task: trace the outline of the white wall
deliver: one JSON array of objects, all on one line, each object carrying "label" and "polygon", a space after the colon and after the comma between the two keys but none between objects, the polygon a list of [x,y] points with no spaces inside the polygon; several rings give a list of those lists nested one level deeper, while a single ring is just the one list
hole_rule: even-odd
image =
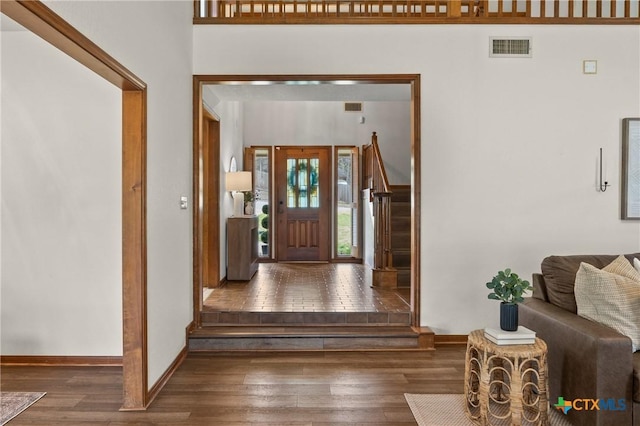
[{"label": "white wall", "polygon": [[[192,27],[193,3],[182,1],[103,1],[81,2],[51,1],[46,4],[95,43],[148,84],[147,168],[148,188],[147,196],[148,302],[148,348],[149,360],[148,375],[151,388],[185,346],[185,328],[192,320],[192,211],[179,209],[180,196],[188,196],[192,207],[191,192],[192,166]],[[102,337],[96,334],[94,340]]]},{"label": "white wall", "polygon": [[224,174],[230,170],[231,157],[235,157],[236,165],[238,171],[246,170],[243,163],[243,111],[241,102],[235,101],[222,101],[214,107],[214,112],[220,119],[220,168],[222,176],[220,180],[220,198],[219,202],[220,216],[220,277],[226,277],[227,253],[227,241],[226,226],[227,218],[233,215],[233,199],[230,192],[226,191],[226,183]]},{"label": "white wall", "polygon": [[[410,102],[392,101],[385,102],[377,101],[363,102],[363,109],[362,113],[344,112],[344,102],[259,101],[261,102],[243,102],[244,118],[244,146],[259,145],[303,145],[360,146],[371,143],[372,132],[377,132],[381,153],[384,161],[388,179],[391,184],[410,184],[410,130]],[[360,117],[366,118],[364,124],[359,122]]]},{"label": "white wall", "polygon": [[2,180],[1,337],[3,355],[44,355],[117,356],[122,354],[121,171],[121,91],[28,31],[12,31],[2,33],[2,84],[1,167]]},{"label": "white wall", "polygon": [[[421,325],[431,326],[437,333],[461,334],[498,320],[498,303],[487,300],[485,284],[499,269],[510,267],[525,277],[538,270],[541,259],[548,254],[633,252],[640,250],[640,223],[619,221],[620,118],[640,115],[640,28],[636,26],[448,26],[347,26],[210,26],[194,26],[194,74],[340,74],[421,73],[422,191]],[[533,59],[489,59],[488,36],[533,36]],[[604,194],[595,190],[598,148],[603,147],[607,158],[608,179],[614,186]],[[598,59],[598,75],[585,75],[580,71],[583,59]]]}]

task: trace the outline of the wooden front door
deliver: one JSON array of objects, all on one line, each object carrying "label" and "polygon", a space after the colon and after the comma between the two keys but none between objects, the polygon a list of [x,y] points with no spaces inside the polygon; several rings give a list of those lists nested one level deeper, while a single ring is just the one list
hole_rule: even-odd
[{"label": "wooden front door", "polygon": [[330,248],[331,178],[330,160],[331,154],[331,147],[276,147],[275,175],[276,187],[277,258],[278,261],[328,261]]}]

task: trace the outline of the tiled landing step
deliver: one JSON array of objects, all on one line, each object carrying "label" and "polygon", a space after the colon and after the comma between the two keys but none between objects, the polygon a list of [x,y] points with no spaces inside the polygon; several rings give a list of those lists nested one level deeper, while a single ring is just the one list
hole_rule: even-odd
[{"label": "tiled landing step", "polygon": [[227,327],[206,327],[193,331],[189,337],[189,351],[242,351],[265,350],[274,351],[281,350],[285,351],[298,350],[348,350],[405,349],[424,350],[433,349],[433,332],[427,328],[417,329],[407,326],[383,326],[329,327],[317,326],[313,327],[297,326],[263,326],[259,327],[249,326],[231,326]]},{"label": "tiled landing step", "polygon": [[201,322],[203,326],[238,325],[244,326],[257,325],[281,326],[296,325],[307,325],[311,326],[322,325],[363,326],[371,325],[382,326],[407,326],[411,325],[409,312],[256,312],[234,311],[202,311],[201,316]]}]

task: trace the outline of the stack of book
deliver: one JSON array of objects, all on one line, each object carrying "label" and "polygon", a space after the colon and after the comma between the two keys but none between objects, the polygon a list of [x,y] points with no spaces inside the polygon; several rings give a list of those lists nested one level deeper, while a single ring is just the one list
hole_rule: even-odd
[{"label": "stack of book", "polygon": [[494,328],[485,328],[484,333],[485,338],[498,345],[518,345],[531,344],[535,343],[535,339],[536,335],[534,331],[520,325],[516,331],[506,331]]}]

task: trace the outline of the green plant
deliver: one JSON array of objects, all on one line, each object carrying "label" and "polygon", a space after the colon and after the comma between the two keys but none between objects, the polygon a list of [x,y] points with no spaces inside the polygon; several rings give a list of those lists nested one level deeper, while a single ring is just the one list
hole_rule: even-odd
[{"label": "green plant", "polygon": [[516,273],[512,273],[511,269],[508,268],[503,271],[499,271],[497,275],[493,277],[492,281],[486,283],[487,288],[491,289],[492,291],[488,296],[489,299],[495,300],[499,300],[505,303],[514,304],[522,302],[524,292],[532,289],[530,283],[526,280],[521,279]]},{"label": "green plant", "polygon": [[245,203],[250,202],[254,200],[254,193],[251,191],[244,191],[244,201]]},{"label": "green plant", "polygon": [[268,204],[264,204],[262,207],[262,213],[265,213],[263,214],[268,215],[269,211],[269,206]]},{"label": "green plant", "polygon": [[262,231],[259,236],[261,242],[267,244],[268,242],[268,231],[264,230],[266,231]]}]

